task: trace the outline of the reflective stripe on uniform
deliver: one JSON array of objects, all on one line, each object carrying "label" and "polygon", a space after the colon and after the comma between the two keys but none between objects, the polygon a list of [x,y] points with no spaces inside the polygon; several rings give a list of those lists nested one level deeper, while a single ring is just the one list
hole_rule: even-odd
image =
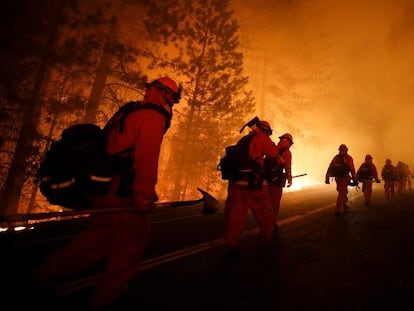
[{"label": "reflective stripe on uniform", "polygon": [[75,183],[75,178],[72,178],[71,180],[65,182],[53,184],[52,183],[49,187],[52,189],[61,189],[66,188],[70,186]]},{"label": "reflective stripe on uniform", "polygon": [[93,181],[102,182],[110,182],[112,179],[112,177],[105,177],[93,175],[90,175],[90,179]]}]

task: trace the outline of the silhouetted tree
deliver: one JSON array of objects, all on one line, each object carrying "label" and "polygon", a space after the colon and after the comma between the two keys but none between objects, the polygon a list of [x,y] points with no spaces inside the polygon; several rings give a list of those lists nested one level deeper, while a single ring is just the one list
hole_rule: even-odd
[{"label": "silhouetted tree", "polygon": [[[28,1],[19,2],[7,8],[6,14],[12,12],[8,19],[12,32],[4,35],[14,37],[11,48],[7,49],[7,53],[20,52],[21,59],[17,58],[15,54],[9,54],[5,61],[14,65],[10,71],[11,75],[20,67],[28,66],[29,70],[27,79],[18,83],[14,80],[4,87],[6,94],[16,94],[20,103],[23,113],[22,126],[18,135],[13,158],[1,194],[1,212],[7,214],[16,212],[23,183],[25,179],[27,166],[27,159],[33,152],[33,142],[40,113],[40,101],[42,91],[49,73],[49,69],[52,63],[58,34],[59,25],[63,18],[64,0],[56,2],[56,7],[47,5],[44,1],[35,3]],[[14,87],[23,86],[25,82],[29,84],[25,88],[29,95],[27,97]],[[27,15],[18,15],[22,9]],[[35,51],[27,51],[28,45]],[[29,32],[25,34],[20,27]]]},{"label": "silhouetted tree", "polygon": [[219,158],[223,153],[225,146],[237,139],[238,130],[254,110],[254,102],[251,91],[247,90],[248,77],[243,76],[243,55],[239,52],[238,23],[233,17],[233,11],[229,9],[229,1],[223,0],[171,1],[152,3],[153,14],[147,22],[148,30],[169,48],[154,58],[154,63],[161,67],[169,68],[180,78],[184,85],[184,100],[178,105],[175,120],[175,131],[171,138],[171,148],[170,158],[162,176],[173,192],[173,199],[183,199],[190,187],[195,190],[201,183],[206,187],[216,190],[220,184],[216,167]]},{"label": "silhouetted tree", "polygon": [[[16,212],[23,186],[35,169],[32,164],[38,162],[44,144],[43,139],[51,139],[54,133],[50,132],[48,136],[42,135],[42,131],[48,132],[46,125],[58,115],[67,118],[69,112],[74,114],[66,121],[58,122],[62,127],[55,130],[61,130],[67,122],[79,122],[83,113],[87,108],[87,121],[94,121],[101,103],[110,98],[115,93],[114,89],[120,88],[122,83],[129,88],[140,89],[144,77],[139,74],[139,70],[127,70],[128,64],[135,63],[138,54],[137,49],[120,44],[112,31],[116,25],[116,13],[121,12],[121,6],[139,6],[147,1],[94,1],[82,2],[61,0],[52,3],[48,1],[17,1],[14,5],[8,4],[2,12],[8,30],[1,33],[3,44],[8,39],[12,39],[2,52],[2,63],[7,66],[2,66],[1,95],[7,105],[2,105],[2,111],[9,116],[3,124],[16,124],[16,135],[8,137],[15,143],[7,144],[10,158],[0,157],[7,163],[11,163],[2,172],[5,177],[1,193],[1,213],[8,214]],[[12,117],[16,118],[12,111],[22,112],[19,120],[10,122]],[[108,81],[117,87],[110,88],[105,85]],[[138,23],[142,25],[141,21],[136,19]],[[89,96],[87,90],[92,90]]]}]

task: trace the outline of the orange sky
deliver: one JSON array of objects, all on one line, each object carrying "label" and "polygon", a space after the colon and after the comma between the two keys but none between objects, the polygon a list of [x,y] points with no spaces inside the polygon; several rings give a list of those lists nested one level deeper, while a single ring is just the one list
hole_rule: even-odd
[{"label": "orange sky", "polygon": [[[328,164],[342,142],[347,144],[358,168],[366,154],[371,153],[378,169],[382,168],[386,157],[391,158],[394,164],[400,160],[414,168],[414,149],[411,145],[414,120],[414,0],[380,1],[335,0],[263,1],[240,0],[231,2],[241,26],[240,38],[245,56],[246,72],[250,79],[258,104],[264,103],[265,109],[260,117],[270,120],[276,134],[291,132],[295,135],[295,143],[292,149],[294,160],[294,174],[308,173],[310,179],[322,181]],[[297,115],[284,116],[276,115],[285,105],[292,106]],[[277,86],[285,90],[285,94],[276,92]],[[296,81],[293,85],[289,83],[289,76]]]}]

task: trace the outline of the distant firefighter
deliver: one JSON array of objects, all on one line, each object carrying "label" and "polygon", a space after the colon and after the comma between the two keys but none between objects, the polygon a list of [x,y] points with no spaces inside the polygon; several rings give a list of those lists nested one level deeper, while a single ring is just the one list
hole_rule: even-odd
[{"label": "distant firefighter", "polygon": [[338,215],[345,212],[348,208],[347,204],[348,200],[347,193],[348,195],[348,185],[352,179],[355,185],[359,184],[358,183],[353,159],[348,153],[348,149],[345,144],[341,144],[338,148],[339,152],[331,161],[327,170],[325,180],[325,184],[330,184],[330,177],[334,177],[337,185],[336,189],[338,193],[335,210],[335,214]]},{"label": "distant firefighter", "polygon": [[274,211],[275,223],[275,229],[277,226],[276,219],[279,213],[279,210],[284,187],[290,187],[292,184],[292,175],[291,171],[292,161],[292,154],[290,148],[293,144],[293,137],[290,133],[286,133],[278,137],[279,141],[277,145],[280,149],[279,154],[284,160],[282,164],[278,165],[276,160],[271,158],[265,160],[265,174],[269,183],[269,188],[272,205]]},{"label": "distant firefighter", "polygon": [[384,190],[386,199],[389,200],[395,197],[395,189],[394,185],[396,178],[396,170],[394,165],[392,165],[392,161],[390,159],[386,159],[385,164],[382,169],[381,171],[381,175],[384,182]]},{"label": "distant firefighter", "polygon": [[381,183],[378,177],[377,169],[370,154],[367,154],[364,161],[359,168],[357,172],[357,177],[359,182],[362,182],[362,191],[364,194],[365,207],[371,206],[370,205],[371,198],[372,194],[372,184],[374,179],[377,183]]},{"label": "distant firefighter", "polygon": [[401,161],[398,161],[398,162],[395,168],[396,170],[396,181],[397,193],[400,195],[406,192],[408,184],[408,181],[410,177],[410,174],[408,165]]}]

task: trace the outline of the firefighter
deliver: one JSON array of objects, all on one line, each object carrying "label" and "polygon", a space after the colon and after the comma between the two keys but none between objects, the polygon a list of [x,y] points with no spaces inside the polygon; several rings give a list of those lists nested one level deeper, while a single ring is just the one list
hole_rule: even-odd
[{"label": "firefighter", "polygon": [[407,164],[401,161],[398,161],[394,171],[396,172],[395,176],[397,191],[398,195],[401,195],[406,192],[408,184],[408,179],[410,178],[410,174],[408,170],[407,169]]},{"label": "firefighter", "polygon": [[384,191],[386,199],[389,200],[395,197],[395,182],[396,176],[395,167],[390,159],[386,159],[385,163],[381,171],[381,175],[384,182]]},{"label": "firefighter", "polygon": [[357,178],[353,158],[348,153],[348,148],[345,144],[341,144],[338,149],[339,150],[338,154],[334,156],[329,165],[328,169],[326,173],[325,182],[326,184],[330,184],[330,177],[334,177],[337,186],[336,190],[338,193],[335,208],[335,214],[338,215],[342,214],[348,210],[347,204],[348,200],[347,193],[348,195],[348,185],[352,179],[354,185],[358,185]]},{"label": "firefighter", "polygon": [[277,158],[282,161],[279,155],[279,148],[274,144],[270,138],[272,130],[268,122],[262,120],[251,127],[252,131],[254,135],[249,146],[249,157],[257,167],[257,178],[253,178],[254,182],[252,183],[251,173],[238,180],[229,180],[227,197],[225,204],[225,240],[230,257],[238,256],[240,252],[238,244],[244,230],[247,216],[249,208],[256,220],[260,229],[259,234],[260,243],[264,246],[268,246],[272,238],[274,226],[274,217],[267,181],[263,179],[260,172],[263,168],[264,164],[264,157],[270,157]]},{"label": "firefighter", "polygon": [[275,229],[277,226],[276,219],[278,215],[282,196],[284,187],[290,187],[292,184],[292,175],[291,170],[292,158],[292,154],[290,148],[293,144],[293,137],[289,132],[279,136],[279,141],[277,145],[280,149],[279,154],[283,159],[283,163],[279,166],[273,164],[277,164],[271,159],[265,159],[265,170],[268,177],[270,196],[274,213],[275,225]]},{"label": "firefighter", "polygon": [[380,183],[378,176],[377,168],[373,162],[373,158],[370,154],[366,154],[365,161],[361,165],[357,171],[357,178],[359,182],[362,182],[362,191],[364,194],[364,203],[367,208],[370,204],[372,193],[373,179],[376,183]]},{"label": "firefighter", "polygon": [[[131,148],[130,158],[134,175],[126,186],[122,176],[118,176],[113,180],[110,193],[101,197],[97,197],[92,200],[92,207],[96,208],[111,207],[134,207],[118,212],[99,213],[91,216],[91,223],[63,249],[51,254],[35,272],[35,276],[40,284],[47,288],[57,281],[73,276],[104,261],[105,265],[103,271],[99,276],[89,298],[88,308],[92,310],[100,310],[120,303],[122,297],[127,297],[126,289],[132,279],[143,256],[144,248],[148,238],[150,226],[149,217],[155,203],[158,199],[155,190],[157,181],[158,165],[161,144],[172,114],[173,105],[178,103],[180,99],[181,89],[174,80],[167,77],[162,77],[147,84],[143,102],[155,104],[159,109],[141,109],[128,114],[123,124],[124,128],[122,132],[116,127],[109,129],[107,144],[107,153],[114,154]],[[129,196],[121,196],[121,187],[133,189]]]}]

